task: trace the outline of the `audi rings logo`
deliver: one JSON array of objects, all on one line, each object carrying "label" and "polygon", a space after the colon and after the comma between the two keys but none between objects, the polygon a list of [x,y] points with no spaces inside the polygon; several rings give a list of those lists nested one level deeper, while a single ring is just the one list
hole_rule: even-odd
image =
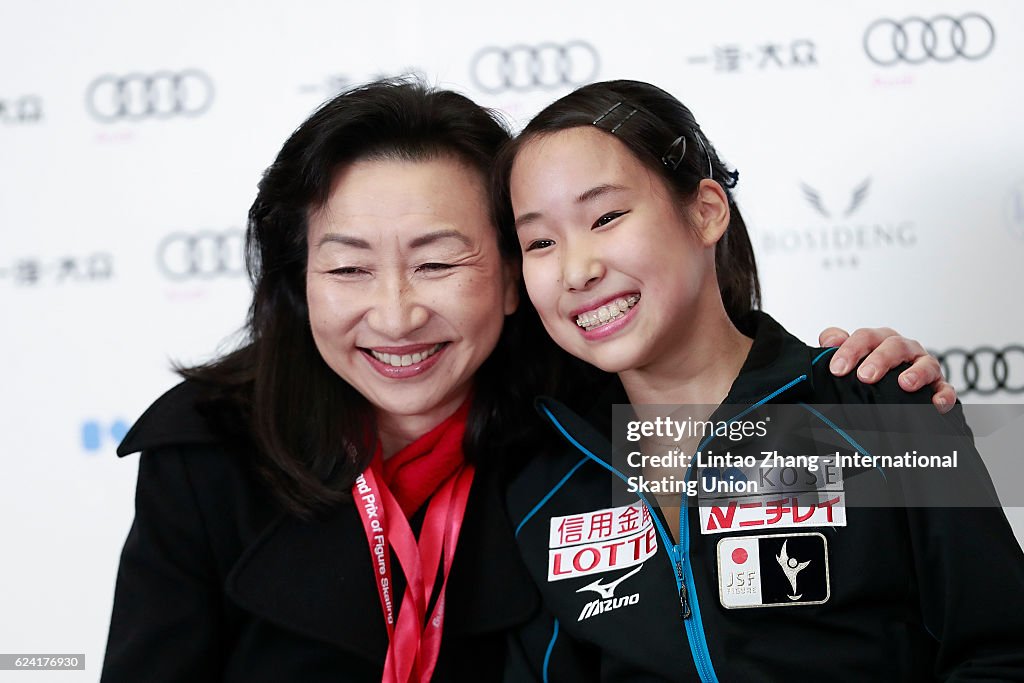
[{"label": "audi rings logo", "polygon": [[546,43],[535,45],[517,45],[509,47],[488,47],[481,50],[474,56],[471,67],[471,79],[480,90],[492,94],[510,91],[524,92],[532,90],[547,90],[569,86],[577,86],[593,81],[598,74],[600,66],[598,51],[591,45],[582,41],[574,41],[564,44]]},{"label": "audi rings logo", "polygon": [[176,281],[183,281],[193,279],[210,279],[218,277],[236,277],[245,274],[244,253],[244,233],[238,229],[220,232],[206,231],[191,233],[178,232],[167,235],[158,246],[157,255],[158,266],[167,278]]},{"label": "audi rings logo", "polygon": [[165,119],[180,116],[197,116],[210,109],[214,96],[213,83],[209,76],[195,68],[178,72],[162,71],[150,74],[104,75],[97,78],[90,84],[86,94],[87,109],[94,118],[103,123],[110,123],[122,120],[136,121],[150,118]]},{"label": "audi rings logo", "polygon": [[958,18],[948,15],[938,15],[929,19],[910,17],[897,21],[890,19],[879,19],[866,28],[863,41],[866,54],[875,63],[882,66],[892,66],[899,62],[916,65],[931,60],[938,62],[950,62],[959,58],[973,61],[982,59],[990,53],[995,43],[995,33],[992,23],[979,13],[969,13]]},{"label": "audi rings logo", "polygon": [[935,354],[948,381],[962,394],[973,392],[982,395],[991,395],[1001,391],[1012,393],[1024,393],[1024,345],[1011,345],[1001,349],[985,346],[970,350],[956,348]]}]

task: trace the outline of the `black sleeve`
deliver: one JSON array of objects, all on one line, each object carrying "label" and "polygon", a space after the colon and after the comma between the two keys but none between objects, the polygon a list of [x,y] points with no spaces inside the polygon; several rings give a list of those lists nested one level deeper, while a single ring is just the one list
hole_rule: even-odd
[{"label": "black sleeve", "polygon": [[907,394],[897,384],[898,369],[890,372],[876,386],[835,380],[842,388],[842,402],[873,417],[852,417],[851,422],[875,426],[863,434],[874,455],[900,455],[913,450],[929,455],[945,455],[958,451],[957,468],[899,468],[884,472],[904,512],[922,625],[937,644],[933,673],[939,681],[999,681],[1024,680],[1024,554],[1006,518],[959,401],[946,416],[933,409],[930,389]]},{"label": "black sleeve", "polygon": [[135,518],[121,555],[109,634],[101,680],[112,683],[123,681],[213,681],[222,678],[223,660],[223,591],[215,569],[208,537],[196,500],[185,458],[175,449],[163,449],[158,452],[145,452],[141,457],[137,482]]},{"label": "black sleeve", "polygon": [[[943,681],[990,681],[1024,680],[1024,554],[1008,523],[959,404],[947,416],[940,416],[925,409],[919,418],[928,423],[920,428],[936,433],[952,434],[960,462],[956,470],[925,471],[908,484],[930,489],[909,496],[911,502],[920,501],[926,505],[907,507],[907,518],[925,628],[939,643],[935,672]],[[956,487],[971,506],[937,506],[928,498],[936,492],[949,496],[954,488],[946,479],[957,476]]]},{"label": "black sleeve", "polygon": [[1024,557],[1001,508],[932,508],[908,510],[912,548],[920,588],[921,612],[925,627],[939,642],[935,671],[944,681],[997,681],[1024,680]]}]

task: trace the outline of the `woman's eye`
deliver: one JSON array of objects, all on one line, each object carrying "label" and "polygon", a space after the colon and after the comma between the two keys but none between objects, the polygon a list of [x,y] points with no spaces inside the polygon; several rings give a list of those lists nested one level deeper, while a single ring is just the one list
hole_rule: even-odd
[{"label": "woman's eye", "polygon": [[524,251],[531,251],[536,250],[545,249],[553,245],[555,243],[551,240],[547,239],[539,239],[533,241],[526,245]]},{"label": "woman's eye", "polygon": [[597,219],[592,227],[594,228],[601,227],[608,224],[626,213],[625,211],[619,211],[615,212],[611,212],[603,215]]},{"label": "woman's eye", "polygon": [[450,269],[454,267],[452,264],[440,263],[425,263],[416,267],[416,272],[436,272]]},{"label": "woman's eye", "polygon": [[359,275],[366,272],[364,269],[357,267],[340,267],[327,271],[330,275],[347,276]]}]

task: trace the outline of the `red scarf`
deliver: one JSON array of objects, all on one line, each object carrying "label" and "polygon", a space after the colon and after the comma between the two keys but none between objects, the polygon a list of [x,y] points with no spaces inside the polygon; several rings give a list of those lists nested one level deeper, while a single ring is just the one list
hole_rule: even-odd
[{"label": "red scarf", "polygon": [[[351,491],[365,531],[389,643],[382,682],[387,683],[426,683],[431,679],[440,649],[447,583],[474,473],[473,467],[464,462],[461,446],[469,405],[468,399],[452,416],[386,461],[382,461],[379,445],[372,466],[357,478]],[[396,619],[390,562],[393,549],[407,579],[407,585]],[[419,539],[413,535],[407,519],[429,499]],[[428,606],[440,572],[441,583],[433,609]]]},{"label": "red scarf", "polygon": [[[471,402],[467,399],[457,411],[431,430],[383,461],[382,478],[408,518],[412,516],[442,484],[463,466],[462,441]],[[377,456],[381,455],[379,443]]]}]

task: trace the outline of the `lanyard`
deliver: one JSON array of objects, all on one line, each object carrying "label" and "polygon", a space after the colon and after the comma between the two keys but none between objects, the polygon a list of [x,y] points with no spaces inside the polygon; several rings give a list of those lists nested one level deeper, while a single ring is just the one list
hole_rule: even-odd
[{"label": "lanyard", "polygon": [[[430,681],[439,654],[444,616],[446,588],[474,472],[472,466],[464,465],[435,492],[429,501],[418,542],[397,501],[382,480],[378,481],[373,465],[358,476],[353,487],[353,496],[364,527],[374,569],[375,579],[389,642],[382,683],[407,683],[411,681]],[[407,588],[396,620],[390,557],[393,548],[407,581]],[[437,601],[427,621],[423,620],[433,591],[440,567],[442,582]]]}]

